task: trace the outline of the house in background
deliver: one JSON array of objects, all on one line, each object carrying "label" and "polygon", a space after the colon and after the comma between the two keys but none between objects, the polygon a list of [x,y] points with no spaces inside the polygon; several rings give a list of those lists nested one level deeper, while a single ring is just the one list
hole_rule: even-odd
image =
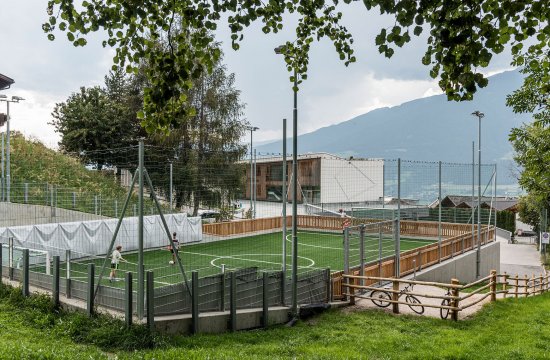
[{"label": "house in background", "polygon": [[[482,209],[490,209],[498,211],[504,211],[504,210],[516,213],[518,210],[518,198],[502,197],[481,197],[480,200]],[[477,206],[478,196],[471,197],[473,196],[448,195],[442,199],[441,206],[444,208],[457,208],[470,209]],[[431,208],[436,208],[440,205],[437,199],[428,206]]]},{"label": "house in background", "polygon": [[[297,200],[301,203],[317,204],[354,203],[360,204],[365,202],[378,201],[384,196],[383,190],[384,182],[383,176],[384,170],[384,161],[379,159],[346,159],[327,153],[311,153],[298,156],[298,189]],[[282,156],[258,159],[256,163],[256,199],[260,201],[268,201],[281,202],[283,190],[283,161]],[[287,160],[287,195],[288,201],[292,201],[291,181],[293,176],[292,171],[292,160],[289,156]],[[246,187],[245,198],[250,200],[250,183],[251,177],[250,166],[246,167]],[[241,162],[247,164],[246,160]]]}]

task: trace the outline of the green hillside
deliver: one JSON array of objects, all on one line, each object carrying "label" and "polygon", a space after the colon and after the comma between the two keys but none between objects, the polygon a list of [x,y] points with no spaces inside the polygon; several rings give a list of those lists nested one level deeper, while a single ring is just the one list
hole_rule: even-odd
[{"label": "green hillside", "polygon": [[120,195],[125,193],[124,189],[116,184],[114,175],[110,172],[108,176],[102,172],[93,170],[89,170],[81,163],[77,159],[48,148],[37,140],[27,139],[19,133],[15,133],[11,138],[11,176],[13,185],[24,183],[38,183],[55,185],[60,188],[69,188],[79,192],[86,191],[84,192],[106,193]]},{"label": "green hillside", "polygon": [[[24,203],[49,206],[53,204],[57,207],[110,217],[119,217],[128,190],[119,184],[113,172],[109,171],[98,171],[88,169],[76,158],[48,148],[38,141],[25,138],[21,133],[13,133],[11,139],[11,190],[10,201],[14,203]],[[147,197],[144,207],[147,215],[156,213],[153,202]],[[133,195],[126,215],[133,216],[137,202],[137,197]]]}]

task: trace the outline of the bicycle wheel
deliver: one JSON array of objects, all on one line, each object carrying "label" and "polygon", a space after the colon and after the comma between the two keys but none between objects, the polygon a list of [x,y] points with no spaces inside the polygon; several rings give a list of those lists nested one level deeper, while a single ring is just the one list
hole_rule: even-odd
[{"label": "bicycle wheel", "polygon": [[[443,308],[441,308],[440,311],[440,315],[442,319],[447,319],[447,318],[449,314],[449,309]],[[441,303],[442,306],[450,306],[450,300],[448,299],[444,299]]]},{"label": "bicycle wheel", "polygon": [[390,294],[384,291],[380,290],[373,290],[370,294],[371,300],[375,305],[383,308],[388,307],[391,303],[388,301],[392,299],[391,298]]},{"label": "bicycle wheel", "polygon": [[416,297],[413,295],[406,295],[405,300],[408,304],[411,310],[418,314],[423,314],[425,309],[421,304],[420,300]]}]

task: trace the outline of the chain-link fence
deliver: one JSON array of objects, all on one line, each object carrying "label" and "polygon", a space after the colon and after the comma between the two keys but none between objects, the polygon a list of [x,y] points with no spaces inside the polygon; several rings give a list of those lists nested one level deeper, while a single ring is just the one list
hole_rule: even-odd
[{"label": "chain-link fence", "polygon": [[[477,190],[477,170],[470,164],[453,164],[374,159],[345,159],[327,154],[310,154],[299,156],[297,177],[293,176],[290,160],[284,169],[284,157],[256,157],[251,163],[239,154],[218,154],[177,147],[145,146],[143,158],[143,180],[140,188],[138,147],[74,155],[76,159],[102,159],[99,170],[74,162],[70,165],[37,170],[50,173],[51,182],[25,182],[23,170],[12,172],[9,203],[4,185],[2,191],[0,237],[12,242],[13,256],[2,261],[17,273],[17,248],[31,248],[32,254],[31,271],[44,282],[51,273],[51,257],[61,256],[60,271],[66,291],[85,298],[92,265],[96,299],[107,306],[119,307],[126,283],[124,273],[132,272],[134,289],[143,294],[144,272],[154,272],[155,306],[160,313],[185,312],[191,305],[191,272],[198,273],[201,309],[222,309],[229,295],[228,277],[235,276],[242,307],[259,304],[265,271],[268,275],[270,304],[281,304],[290,302],[291,245],[292,241],[290,201],[297,197],[297,234],[298,302],[315,301],[326,298],[327,270],[342,270],[347,266],[358,266],[358,262],[380,261],[393,254],[440,240],[444,234],[436,233],[402,236],[398,242],[393,241],[392,219],[426,222],[477,223],[477,195],[472,196],[472,190]],[[497,188],[495,166],[481,165],[481,224],[494,225]],[[343,229],[357,224],[365,224],[360,228],[350,228],[348,236],[349,258],[345,259]],[[291,184],[296,179],[298,192],[293,196]],[[122,260],[114,253],[118,245]],[[144,265],[140,276],[139,264]]]}]

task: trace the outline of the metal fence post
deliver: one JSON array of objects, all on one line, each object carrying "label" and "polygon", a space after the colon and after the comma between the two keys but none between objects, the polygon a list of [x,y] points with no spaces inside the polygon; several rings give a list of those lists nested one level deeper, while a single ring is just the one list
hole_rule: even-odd
[{"label": "metal fence post", "polygon": [[14,259],[14,248],[13,237],[9,237],[8,240],[8,276],[10,280],[14,280],[14,269],[13,265]]},{"label": "metal fence post", "polygon": [[71,254],[70,250],[66,250],[65,254],[66,270],[66,297],[71,299]]},{"label": "metal fence post", "polygon": [[87,315],[92,316],[94,312],[94,292],[95,270],[95,265],[94,263],[90,263],[88,264],[87,273],[87,283],[88,287],[87,292]]},{"label": "metal fence post", "polygon": [[72,192],[72,207],[75,208],[76,208],[76,193],[74,192]]},{"label": "metal fence post", "polygon": [[94,214],[97,215],[98,215],[98,197],[96,194],[94,197]]},{"label": "metal fence post", "polygon": [[360,227],[360,250],[359,248],[360,256],[360,270],[359,274],[361,277],[359,284],[359,285],[363,286],[365,285],[363,277],[364,277],[365,273],[365,228],[367,227],[363,223]]},{"label": "metal fence post", "polygon": [[226,283],[225,268],[225,264],[221,264],[221,275],[220,294],[220,311],[225,311],[225,293]]},{"label": "metal fence post", "polygon": [[395,245],[394,266],[394,276],[397,278],[401,277],[400,276],[400,258],[399,233],[399,220],[395,219],[393,222],[394,229],[393,234],[393,238]]},{"label": "metal fence post", "polygon": [[114,209],[115,217],[119,218],[118,217],[118,202],[115,198],[114,203]]},{"label": "metal fence post", "polygon": [[237,289],[236,276],[235,272],[231,272],[230,293],[230,330],[234,333],[237,329],[237,303],[236,305],[237,299]]},{"label": "metal fence post", "polygon": [[52,292],[52,296],[53,304],[55,308],[59,307],[59,303],[60,283],[60,257],[56,254],[53,258],[53,271]]},{"label": "metal fence post", "polygon": [[382,225],[378,225],[379,229],[378,254],[378,277],[382,277],[383,276],[382,271]]},{"label": "metal fence post", "polygon": [[[349,227],[346,226],[344,229],[344,237],[343,241],[344,243],[344,273],[345,275],[349,275],[349,270],[350,272],[349,265]],[[349,278],[345,278],[345,279],[344,283],[349,285],[350,282]],[[344,295],[344,299],[347,299],[347,296]]]},{"label": "metal fence post", "polygon": [[133,206],[133,215],[134,217],[137,216],[137,206],[135,203]]},{"label": "metal fence post", "polygon": [[262,287],[263,293],[262,291],[263,299],[262,303],[263,305],[263,309],[262,324],[264,328],[267,328],[269,323],[269,316],[268,289],[268,274],[267,272],[263,272],[263,280]]},{"label": "metal fence post", "polygon": [[170,164],[170,171],[169,194],[169,199],[170,211],[174,210],[173,209],[173,165],[171,161]]},{"label": "metal fence post", "polygon": [[147,289],[146,287],[147,319],[147,326],[151,332],[154,330],[154,276],[153,271],[147,271],[146,275]]},{"label": "metal fence post", "polygon": [[438,163],[438,190],[439,188],[438,199],[439,199],[438,203],[438,262],[440,263],[441,262],[442,254],[442,247],[441,249],[442,243],[442,203],[441,205],[442,199],[442,164],[440,160]]},{"label": "metal fence post", "polygon": [[199,279],[197,271],[192,271],[192,334],[197,334],[199,331]]},{"label": "metal fence post", "polygon": [[133,317],[133,295],[132,272],[128,271],[125,275],[125,324],[127,328],[131,328]]},{"label": "metal fence post", "polygon": [[27,204],[28,202],[28,185],[30,184],[26,183],[24,185],[24,203]]},{"label": "metal fence post", "polygon": [[3,247],[1,243],[0,244],[0,288],[1,288],[3,284],[2,280],[3,274]]},{"label": "metal fence post", "polygon": [[344,244],[344,272],[345,274],[349,274],[349,227],[345,227],[344,230],[344,234],[343,232],[344,238],[343,240]]},{"label": "metal fence post", "polygon": [[332,281],[330,268],[327,268],[326,271],[326,282],[327,282],[326,286],[327,296],[326,295],[327,301],[329,303],[333,301]]},{"label": "metal fence post", "polygon": [[285,306],[286,300],[286,271],[281,271],[281,295],[280,293],[281,299],[281,305],[284,306]]},{"label": "metal fence post", "polygon": [[50,202],[51,216],[52,218],[56,216],[55,206],[54,193],[54,187],[52,184],[52,186],[50,189]]},{"label": "metal fence post", "polygon": [[26,297],[30,295],[29,288],[29,249],[24,249],[23,252],[23,262],[22,291],[22,295]]}]

